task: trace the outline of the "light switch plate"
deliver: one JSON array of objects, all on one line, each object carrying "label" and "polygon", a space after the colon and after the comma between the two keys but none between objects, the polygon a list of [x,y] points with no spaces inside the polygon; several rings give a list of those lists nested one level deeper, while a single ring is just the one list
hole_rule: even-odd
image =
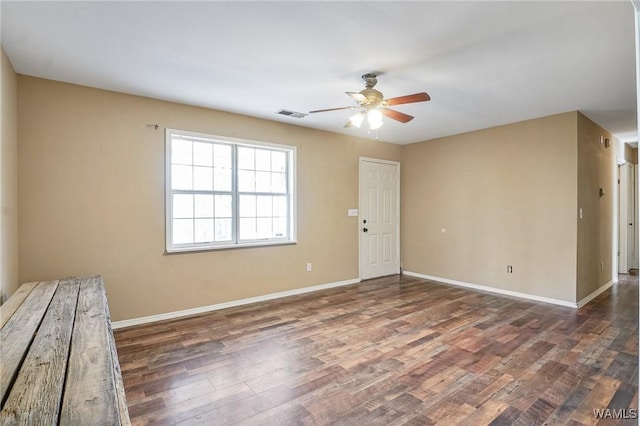
[{"label": "light switch plate", "polygon": [[358,215],[358,209],[348,209],[348,216],[353,216],[357,217]]}]

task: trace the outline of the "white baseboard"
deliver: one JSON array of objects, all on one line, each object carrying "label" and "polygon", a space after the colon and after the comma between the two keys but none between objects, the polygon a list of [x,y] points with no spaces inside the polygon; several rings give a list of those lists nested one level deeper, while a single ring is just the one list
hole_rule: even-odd
[{"label": "white baseboard", "polygon": [[580,308],[584,306],[596,297],[605,291],[609,288],[614,284],[614,283],[613,279],[598,289],[579,301],[578,300],[577,307]]},{"label": "white baseboard", "polygon": [[[337,287],[360,283],[360,278],[346,280],[286,291],[260,296],[183,310],[113,322],[112,328],[117,329],[164,320],[172,319],[239,306],[317,291]],[[614,282],[610,281],[577,303],[570,302],[558,299],[549,298],[480,285],[408,271],[402,271],[405,275],[448,284],[515,297],[579,309],[612,286]]]},{"label": "white baseboard", "polygon": [[403,271],[403,274],[424,279],[473,289],[495,293],[525,299],[558,305],[567,307],[576,308],[580,307],[576,303],[563,300],[550,298],[524,293],[507,290],[481,285],[443,278],[407,271]]},{"label": "white baseboard", "polygon": [[178,318],[203,313],[265,301],[327,289],[359,283],[361,280],[358,278],[348,280],[307,287],[243,299],[211,305],[154,315],[112,322],[112,329],[118,329],[138,325],[159,321]]}]

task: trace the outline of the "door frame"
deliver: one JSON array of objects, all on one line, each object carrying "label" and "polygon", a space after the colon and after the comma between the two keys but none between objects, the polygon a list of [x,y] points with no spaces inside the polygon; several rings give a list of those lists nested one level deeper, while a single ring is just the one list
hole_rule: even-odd
[{"label": "door frame", "polygon": [[401,214],[400,205],[401,193],[400,191],[401,187],[400,183],[401,171],[401,165],[399,161],[387,160],[380,159],[369,157],[359,157],[358,180],[358,225],[357,229],[358,237],[358,261],[359,279],[362,280],[363,260],[362,242],[363,234],[362,229],[363,225],[362,208],[363,189],[362,168],[362,164],[365,162],[392,165],[396,167],[397,177],[397,194],[396,207],[397,211],[396,232],[396,248],[398,267],[398,273],[400,273],[402,269],[400,246],[400,230]]}]

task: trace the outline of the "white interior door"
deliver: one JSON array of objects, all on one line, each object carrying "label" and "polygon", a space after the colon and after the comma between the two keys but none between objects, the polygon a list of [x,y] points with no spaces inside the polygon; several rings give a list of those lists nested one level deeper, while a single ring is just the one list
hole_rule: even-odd
[{"label": "white interior door", "polygon": [[635,214],[633,217],[634,221],[633,236],[635,256],[633,258],[633,262],[631,262],[631,267],[634,269],[638,269],[640,266],[640,248],[638,239],[640,235],[638,235],[638,224],[640,224],[640,213],[638,207],[638,181],[638,170],[640,170],[637,164],[634,164],[633,181],[634,182],[633,189],[633,203]]},{"label": "white interior door", "polygon": [[399,274],[399,192],[400,188],[399,175],[399,163],[380,160],[360,158],[360,192],[359,213],[360,251],[360,279],[366,279],[395,274]]},{"label": "white interior door", "polygon": [[626,199],[627,203],[627,211],[626,224],[627,236],[626,240],[627,244],[627,269],[638,269],[638,257],[636,249],[637,244],[636,225],[636,165],[628,163],[627,172],[628,176],[627,181],[627,195]]},{"label": "white interior door", "polygon": [[627,242],[628,230],[627,213],[628,183],[628,163],[618,166],[618,249],[618,273],[627,274],[629,269],[627,262],[628,262],[627,248],[628,248]]}]

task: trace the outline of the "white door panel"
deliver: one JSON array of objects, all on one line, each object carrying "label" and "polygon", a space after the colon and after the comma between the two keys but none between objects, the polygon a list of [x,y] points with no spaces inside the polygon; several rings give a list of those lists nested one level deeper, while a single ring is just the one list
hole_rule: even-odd
[{"label": "white door panel", "polygon": [[360,274],[362,279],[371,278],[399,273],[399,164],[391,162],[378,162],[374,160],[361,159],[360,164],[360,258]]},{"label": "white door panel", "polygon": [[634,164],[628,163],[627,172],[628,176],[627,181],[627,220],[627,269],[638,269],[638,256],[636,250],[636,239],[637,239],[635,218],[636,216],[636,167]]}]

